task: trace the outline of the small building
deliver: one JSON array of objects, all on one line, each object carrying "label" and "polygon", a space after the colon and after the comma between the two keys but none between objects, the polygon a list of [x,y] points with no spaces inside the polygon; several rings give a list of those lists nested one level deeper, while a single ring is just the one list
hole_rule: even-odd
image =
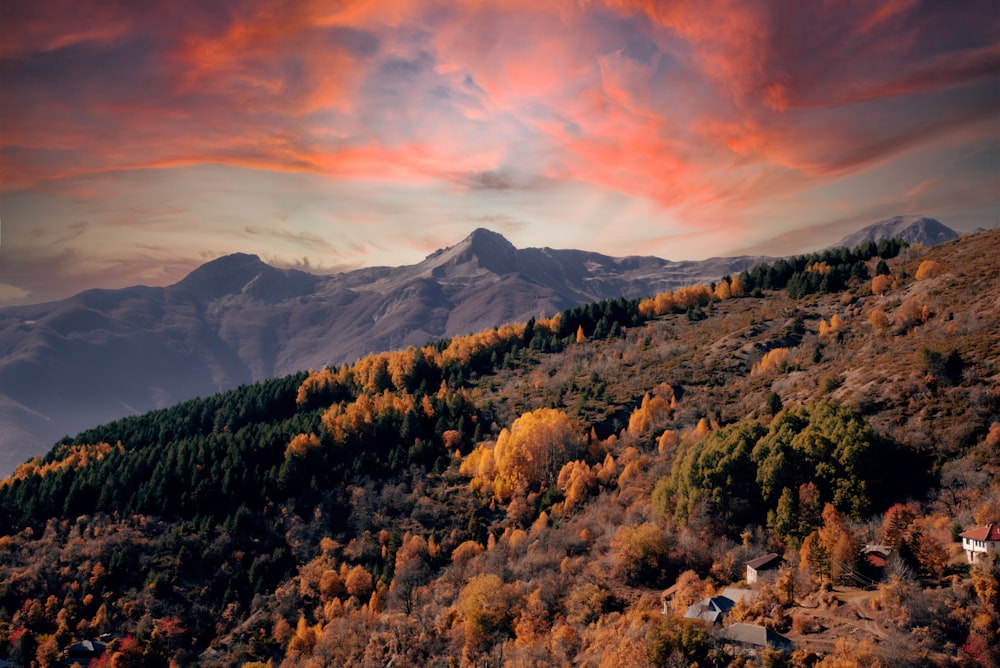
[{"label": "small building", "polygon": [[759,581],[773,581],[777,576],[778,570],[784,562],[782,556],[776,553],[772,553],[759,557],[746,563],[746,580],[748,584],[753,584]]},{"label": "small building", "polygon": [[729,586],[723,589],[720,595],[731,600],[735,603],[742,601],[746,601],[748,604],[759,598],[760,592],[752,589]]},{"label": "small building", "polygon": [[678,590],[678,586],[676,583],[668,588],[661,593],[662,614],[666,615],[670,612],[669,604]]},{"label": "small building", "polygon": [[792,651],[794,646],[791,640],[763,626],[743,623],[737,623],[722,629],[718,632],[719,637],[738,645],[753,649],[769,647],[781,651]]},{"label": "small building", "polygon": [[77,662],[84,666],[92,660],[99,658],[105,653],[107,647],[106,643],[98,641],[84,640],[69,647],[65,653],[66,661],[69,666]]},{"label": "small building", "polygon": [[869,569],[873,569],[880,573],[887,567],[892,551],[892,546],[872,544],[866,544],[862,549],[863,562]]},{"label": "small building", "polygon": [[961,534],[963,549],[966,553],[969,563],[974,563],[984,554],[991,552],[1000,552],[1000,525],[990,523],[985,526],[970,530]]},{"label": "small building", "polygon": [[684,618],[693,619],[701,619],[710,624],[721,623],[723,616],[736,604],[733,600],[724,596],[716,596],[704,599],[690,606],[684,615]]}]

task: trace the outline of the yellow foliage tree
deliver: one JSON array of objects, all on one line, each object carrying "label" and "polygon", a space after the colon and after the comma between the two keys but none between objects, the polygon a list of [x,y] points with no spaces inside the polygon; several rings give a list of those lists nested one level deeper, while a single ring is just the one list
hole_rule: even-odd
[{"label": "yellow foliage tree", "polygon": [[337,598],[342,597],[346,591],[343,580],[337,570],[331,569],[327,569],[322,573],[319,583],[319,592],[322,600],[327,601]]},{"label": "yellow foliage tree", "polygon": [[741,281],[738,275],[731,278],[730,287],[731,296],[735,298],[736,297],[740,297],[744,295],[744,289]]},{"label": "yellow foliage tree", "polygon": [[380,394],[361,394],[352,402],[344,404],[334,404],[322,415],[322,421],[336,441],[343,442],[350,436],[366,434],[377,418],[390,416],[401,417],[415,410],[415,399],[407,392],[393,393],[385,390]]},{"label": "yellow foliage tree", "polygon": [[821,319],[818,332],[819,336],[821,337],[836,331],[842,327],[844,321],[836,314],[834,314],[828,323],[825,319]]},{"label": "yellow foliage tree", "polygon": [[682,616],[691,605],[713,594],[713,589],[710,583],[701,579],[694,570],[688,570],[681,573],[676,582],[676,589],[670,604],[671,611],[677,616]]},{"label": "yellow foliage tree", "polygon": [[555,409],[543,408],[525,413],[512,424],[511,428],[502,430],[493,451],[496,473],[494,481],[494,491],[497,498],[506,501],[516,491],[529,488],[543,488],[551,486],[563,464],[574,456],[580,448],[582,440],[575,424],[564,412]]},{"label": "yellow foliage tree", "polygon": [[564,494],[563,508],[568,510],[588,498],[597,488],[597,477],[594,472],[585,462],[577,460],[565,464],[558,475],[557,486]]},{"label": "yellow foliage tree", "polygon": [[763,356],[759,362],[754,365],[751,370],[751,376],[760,374],[765,372],[772,368],[780,369],[783,365],[790,364],[794,361],[793,355],[794,349],[779,347],[768,351]]},{"label": "yellow foliage tree", "polygon": [[657,440],[657,449],[660,454],[665,454],[674,450],[677,445],[677,435],[676,431],[670,429],[666,429]]},{"label": "yellow foliage tree", "polygon": [[318,437],[315,433],[306,434],[302,433],[295,436],[290,442],[286,449],[285,456],[291,456],[302,457],[311,449],[319,446],[320,442]]},{"label": "yellow foliage tree", "polygon": [[452,551],[451,558],[452,562],[458,564],[465,564],[473,558],[484,551],[483,545],[475,541],[469,540],[460,544]]},{"label": "yellow foliage tree", "polygon": [[595,466],[595,473],[598,481],[603,485],[610,486],[618,475],[618,469],[616,461],[612,454],[608,452],[605,457],[604,462]]},{"label": "yellow foliage tree", "polygon": [[652,397],[647,393],[643,398],[640,406],[634,410],[629,420],[628,433],[633,437],[638,438],[653,430],[661,427],[669,421],[671,416],[671,407],[668,400],[660,396]]},{"label": "yellow foliage tree", "polygon": [[474,492],[484,493],[488,490],[492,490],[492,483],[496,476],[496,470],[493,447],[481,443],[467,456],[463,459],[459,467],[460,473],[465,476],[471,478],[470,487]]},{"label": "yellow foliage tree", "polygon": [[464,633],[466,641],[465,652],[470,653],[481,651],[483,647],[509,635],[512,630],[513,621],[517,615],[520,601],[517,591],[513,586],[504,583],[497,574],[488,573],[472,577],[461,591],[458,598],[458,606],[464,626]]}]

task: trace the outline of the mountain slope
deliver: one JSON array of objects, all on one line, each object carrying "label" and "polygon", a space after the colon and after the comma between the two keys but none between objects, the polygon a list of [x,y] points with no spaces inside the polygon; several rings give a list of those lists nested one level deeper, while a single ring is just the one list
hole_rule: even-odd
[{"label": "mountain slope", "polygon": [[876,243],[885,239],[901,239],[912,245],[919,244],[926,246],[930,246],[959,237],[956,232],[935,219],[917,215],[901,215],[877,222],[845,237],[832,247],[848,247],[852,248],[870,241]]},{"label": "mountain slope", "polygon": [[762,259],[749,257],[677,263],[650,257],[615,258],[576,250],[517,249],[500,235],[480,228],[457,245],[437,251],[416,265],[394,268],[369,268],[328,277],[270,267],[254,255],[234,254],[206,263],[172,286],[86,291],[63,301],[0,309],[0,474],[9,473],[20,462],[47,449],[57,439],[93,425],[274,376],[346,362],[373,351],[396,349],[480,330],[611,297],[639,297],[741,271]]},{"label": "mountain slope", "polygon": [[[796,668],[845,662],[860,647],[873,664],[955,666],[955,654],[972,665],[996,627],[997,562],[970,567],[955,534],[996,519],[1000,489],[1000,343],[995,335],[1000,277],[994,264],[1000,230],[921,249],[790,258],[742,274],[724,290],[684,290],[643,300],[612,300],[410,351],[370,355],[347,367],[274,379],[86,431],[0,482],[0,611],[10,630],[0,638],[0,657],[22,664],[37,651],[41,658],[77,640],[111,632],[108,661],[149,665],[436,665],[451,657],[457,665],[619,665],[628,656],[632,665],[732,665],[739,651],[682,616],[691,603],[745,578],[745,562],[775,552],[790,566],[725,620],[764,625],[793,639],[797,652],[785,661]],[[891,546],[899,563],[882,583],[858,548],[868,542]],[[803,292],[800,274],[845,275],[844,285]],[[873,292],[871,272],[883,264],[889,281]]]}]

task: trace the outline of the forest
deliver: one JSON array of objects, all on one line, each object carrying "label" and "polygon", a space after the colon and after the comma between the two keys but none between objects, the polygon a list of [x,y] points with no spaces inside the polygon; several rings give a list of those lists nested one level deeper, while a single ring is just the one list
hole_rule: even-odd
[{"label": "forest", "polygon": [[[97,427],[62,441],[0,483],[0,658],[24,666],[73,665],[69,650],[87,639],[102,647],[79,665],[108,666],[730,666],[991,666],[1000,663],[1000,554],[989,552],[970,564],[961,534],[1000,521],[1000,340],[996,337],[999,232],[990,230],[927,249],[892,241],[783,259],[719,280],[637,300],[610,300],[480,332],[243,387]],[[716,620],[684,616],[699,601],[728,596],[732,607]],[[749,583],[747,563],[773,553],[781,564],[769,580]],[[739,634],[757,627],[786,642],[751,642]]]}]

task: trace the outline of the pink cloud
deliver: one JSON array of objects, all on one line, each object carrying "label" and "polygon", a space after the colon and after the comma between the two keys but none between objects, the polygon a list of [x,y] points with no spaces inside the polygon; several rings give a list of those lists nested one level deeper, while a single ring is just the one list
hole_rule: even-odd
[{"label": "pink cloud", "polygon": [[279,2],[248,0],[226,10],[209,3],[188,6],[52,2],[24,3],[6,15],[0,50],[5,73],[0,144],[0,189],[58,189],[60,182],[87,175],[220,164],[269,172],[318,174],[332,179],[380,182],[413,187],[443,185],[450,195],[521,190],[565,180],[653,202],[693,225],[740,217],[749,204],[800,192],[816,183],[882,163],[924,144],[987,123],[996,106],[980,90],[997,80],[999,20],[989,3],[964,5],[945,23],[935,7],[907,0],[806,3],[609,0],[603,3],[472,2],[433,6],[420,2]]}]

